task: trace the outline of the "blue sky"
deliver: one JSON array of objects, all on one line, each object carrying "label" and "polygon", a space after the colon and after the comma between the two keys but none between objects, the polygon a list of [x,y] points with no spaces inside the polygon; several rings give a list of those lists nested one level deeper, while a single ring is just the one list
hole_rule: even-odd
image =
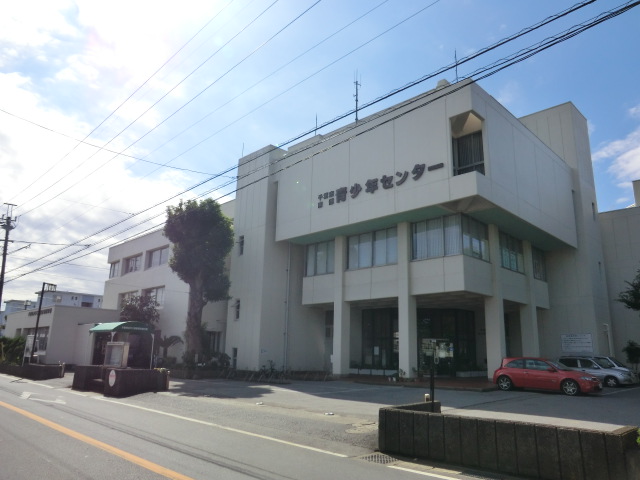
[{"label": "blue sky", "polygon": [[[238,158],[270,144],[278,145],[354,109],[355,80],[359,82],[360,106],[464,59],[551,16],[586,2],[552,0],[329,0],[119,1],[27,0],[0,4],[0,162],[2,177],[1,202],[15,204],[12,213],[20,218],[11,235],[3,300],[33,298],[43,282],[58,284],[58,289],[101,294],[108,274],[107,247],[162,223],[166,206],[206,194],[222,201],[233,196],[235,167]],[[633,204],[631,181],[640,178],[640,55],[640,7],[636,7],[478,82],[517,117],[570,101],[588,118],[599,211],[609,211]],[[499,47],[377,103],[359,113],[362,117],[434,87],[440,77],[454,82],[515,53],[621,7],[625,2],[598,0]],[[324,133],[355,119],[351,116],[318,131]]]}]

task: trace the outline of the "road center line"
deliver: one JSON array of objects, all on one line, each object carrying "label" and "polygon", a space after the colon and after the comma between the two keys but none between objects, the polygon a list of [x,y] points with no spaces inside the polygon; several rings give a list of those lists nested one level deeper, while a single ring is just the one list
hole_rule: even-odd
[{"label": "road center line", "polygon": [[105,451],[160,475],[172,480],[194,480],[191,478],[166,468],[149,461],[125,451],[75,431],[51,421],[27,411],[6,403],[0,401],[0,406],[15,412],[61,433]]},{"label": "road center line", "polygon": [[192,418],[166,412],[159,410],[139,406],[112,400],[105,398],[95,397],[97,400],[104,401],[129,407],[174,418],[199,424],[223,430],[257,438],[282,444],[294,447],[343,458],[349,457],[346,455],[317,448],[280,439],[239,429]]}]

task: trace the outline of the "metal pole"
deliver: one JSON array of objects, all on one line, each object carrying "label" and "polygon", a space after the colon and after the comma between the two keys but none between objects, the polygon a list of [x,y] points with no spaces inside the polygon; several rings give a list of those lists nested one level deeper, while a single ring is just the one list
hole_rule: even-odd
[{"label": "metal pole", "polygon": [[56,292],[56,285],[43,282],[40,297],[38,310],[34,335],[30,357],[29,363],[33,363],[33,359],[34,355],[40,318],[45,288],[48,289],[45,291],[51,291]]}]

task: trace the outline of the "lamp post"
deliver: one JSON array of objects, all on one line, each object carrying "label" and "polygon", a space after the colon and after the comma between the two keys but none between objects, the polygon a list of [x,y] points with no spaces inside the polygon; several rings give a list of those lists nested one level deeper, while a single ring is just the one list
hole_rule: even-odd
[{"label": "lamp post", "polygon": [[55,292],[57,287],[56,285],[48,283],[43,282],[40,297],[34,335],[31,351],[29,363],[33,363],[33,359],[35,351],[35,347],[36,343],[39,324],[40,317],[42,306],[43,299],[45,291],[50,292]]}]

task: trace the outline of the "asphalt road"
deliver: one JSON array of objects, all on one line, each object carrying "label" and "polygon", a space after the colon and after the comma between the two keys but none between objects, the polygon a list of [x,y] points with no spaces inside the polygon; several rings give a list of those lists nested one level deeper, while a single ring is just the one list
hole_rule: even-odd
[{"label": "asphalt road", "polygon": [[[35,383],[0,374],[0,477],[15,480],[42,478],[52,480],[76,478],[99,479],[237,479],[323,479],[335,477],[360,479],[419,478],[459,479],[476,478],[516,478],[389,458],[376,452],[378,409],[384,406],[420,402],[424,400],[425,389],[394,386],[357,384],[349,381],[299,382],[283,385],[253,384],[236,381],[208,380],[175,380],[168,392],[149,393],[121,399],[107,399],[93,392],[74,392],[70,388],[72,376]],[[606,430],[622,425],[640,425],[640,388],[606,389],[599,395],[568,397],[560,394],[519,391],[465,392],[449,390],[436,391],[436,398],[443,403],[443,413],[486,416],[578,425],[582,427]]]}]

